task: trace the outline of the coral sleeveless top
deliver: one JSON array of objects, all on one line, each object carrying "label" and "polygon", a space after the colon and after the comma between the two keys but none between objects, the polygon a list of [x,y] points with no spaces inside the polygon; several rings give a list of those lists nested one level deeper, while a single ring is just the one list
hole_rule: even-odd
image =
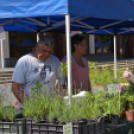
[{"label": "coral sleeveless top", "polygon": [[[72,61],[72,80],[73,92],[74,94],[76,90],[77,93],[77,91],[81,91],[83,90],[88,91],[89,89],[89,72],[88,63],[86,59],[82,57],[81,57],[83,62],[85,66],[86,67],[82,67],[77,64],[73,56],[71,57]],[[67,59],[66,56],[62,59],[63,64],[64,63],[65,63]]]}]

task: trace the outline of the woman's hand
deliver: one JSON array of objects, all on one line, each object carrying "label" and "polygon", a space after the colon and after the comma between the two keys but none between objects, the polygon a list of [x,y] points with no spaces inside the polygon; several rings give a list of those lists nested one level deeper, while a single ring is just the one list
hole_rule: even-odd
[{"label": "woman's hand", "polygon": [[132,72],[127,68],[123,75],[123,77],[121,77],[121,78],[129,81],[133,83],[134,83],[134,76]]}]

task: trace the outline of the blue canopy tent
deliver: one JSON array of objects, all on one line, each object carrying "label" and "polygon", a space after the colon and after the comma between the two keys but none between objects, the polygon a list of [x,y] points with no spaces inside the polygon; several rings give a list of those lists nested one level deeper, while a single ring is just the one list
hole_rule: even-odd
[{"label": "blue canopy tent", "polygon": [[27,45],[27,43],[29,47],[34,47],[35,45],[34,41],[33,43],[31,39],[28,38],[26,39],[22,42],[19,44],[19,46],[24,47],[28,46]]},{"label": "blue canopy tent", "polygon": [[[70,27],[72,31],[73,30],[89,30],[89,33],[97,32],[100,33],[102,32],[112,34],[119,34],[126,31],[133,32],[134,20],[134,11],[133,13],[134,5],[134,0],[123,0],[119,1],[115,0],[102,0],[104,1],[96,0],[50,0],[13,0],[0,0],[0,26],[3,26],[5,31],[15,31],[30,32],[34,32],[59,31],[63,31],[66,29],[66,40],[67,48],[68,70],[68,91],[69,97],[71,94],[71,59],[70,36]],[[114,35],[115,41],[115,47],[116,45],[116,38]],[[128,28],[127,30],[123,30],[122,28]],[[116,53],[116,46],[115,51]],[[116,54],[115,57],[116,59]],[[66,24],[66,28],[65,27]]]},{"label": "blue canopy tent", "polygon": [[110,46],[111,45],[111,41],[110,40],[106,43],[102,43],[101,41],[96,42],[95,45],[96,49],[98,47]]},{"label": "blue canopy tent", "polygon": [[[89,29],[91,33],[94,31],[102,30],[101,31],[97,33],[107,33],[114,32],[119,33],[123,30],[117,29],[117,27],[133,27],[134,23],[134,15],[133,11],[134,5],[134,0],[123,0],[119,2],[115,0],[109,0],[111,1],[104,0],[103,2],[98,0],[72,0],[58,0],[60,1],[54,0],[49,1],[47,0],[31,0],[33,1],[27,0],[24,1],[20,0],[7,0],[3,1],[1,0],[0,11],[0,25],[4,27],[5,31],[19,31],[28,32],[49,31],[60,31],[65,29],[65,19],[64,15],[66,14],[70,14],[71,16],[70,23],[71,21],[71,30],[82,30],[86,29],[87,30]],[[105,28],[113,28],[107,30],[110,32],[106,32]]]}]

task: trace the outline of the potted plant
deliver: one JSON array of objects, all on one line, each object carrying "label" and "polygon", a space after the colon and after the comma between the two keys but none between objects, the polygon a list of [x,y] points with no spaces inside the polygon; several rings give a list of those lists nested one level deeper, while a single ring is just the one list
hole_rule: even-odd
[{"label": "potted plant", "polygon": [[[79,120],[81,120],[83,116],[83,111],[81,107],[81,104],[77,103],[78,102],[73,102],[69,105],[66,104],[63,100],[62,96],[59,95],[54,93],[54,95],[52,92],[52,96],[49,96],[40,97],[40,94],[38,94],[38,97],[41,98],[37,100],[39,100],[43,102],[44,106],[43,105],[41,110],[40,108],[40,112],[38,112],[39,110],[38,109],[40,106],[39,102],[37,107],[33,106],[34,111],[33,109],[32,111],[34,112],[31,114],[31,118],[33,118],[36,112],[36,116],[38,117],[38,122],[33,121],[33,119],[30,121],[28,122],[27,120],[27,133],[36,133],[38,134],[44,132],[48,132],[63,133],[63,126],[67,123],[72,122],[73,129],[74,133],[83,133],[83,122]],[[43,122],[39,122],[41,121],[40,114],[38,113],[42,113],[44,112],[45,114],[45,119],[47,119],[47,123],[46,120]],[[47,102],[43,101],[42,100],[46,99],[48,97]],[[35,105],[35,101],[34,103],[31,103],[31,105]],[[45,108],[42,108],[46,106],[46,110],[43,109]],[[25,113],[26,111],[26,107],[25,109],[24,107]],[[54,119],[56,118],[56,120],[54,123]],[[31,99],[29,98],[30,99],[26,101],[28,101]],[[35,95],[34,97],[36,97]],[[25,107],[25,105],[23,106]],[[33,114],[33,117],[32,115]]]},{"label": "potted plant", "polygon": [[101,92],[97,93],[99,94],[94,95],[93,93],[89,93],[87,94],[87,98],[86,102],[83,103],[85,104],[83,104],[85,108],[84,109],[84,118],[88,119],[88,131],[92,133],[96,133],[100,134],[101,132],[105,132],[105,127],[104,118],[102,118],[103,114],[102,116],[102,108],[101,101],[103,101],[103,95],[105,95]]},{"label": "potted plant", "polygon": [[60,71],[62,72],[62,76],[59,78],[57,79],[59,79],[59,83],[62,87],[66,87],[67,85],[67,62],[63,63],[61,61]]},{"label": "potted plant", "polygon": [[128,121],[133,121],[134,119],[134,98],[133,94],[131,94],[127,93],[126,96],[126,98],[128,103],[128,107],[126,111],[126,117]]},{"label": "potted plant", "polygon": [[111,94],[107,95],[107,98],[105,100],[104,105],[103,109],[104,108],[103,110],[106,112],[104,112],[106,116],[107,115],[110,116],[108,117],[112,119],[111,120],[112,124],[119,124],[120,120],[120,118],[119,118],[121,110],[119,108],[119,95],[117,92],[115,95]]},{"label": "potted plant", "polygon": [[122,93],[120,96],[120,106],[122,110],[122,112],[120,114],[120,119],[126,118],[126,111],[125,113],[126,109],[126,104],[127,100],[126,93]]},{"label": "potted plant", "polygon": [[24,134],[25,132],[25,119],[23,118],[18,117],[20,118],[18,118],[16,110],[12,105],[9,99],[8,100],[8,96],[2,92],[1,91],[0,98],[0,133],[5,134],[10,134],[14,133],[15,134]]}]

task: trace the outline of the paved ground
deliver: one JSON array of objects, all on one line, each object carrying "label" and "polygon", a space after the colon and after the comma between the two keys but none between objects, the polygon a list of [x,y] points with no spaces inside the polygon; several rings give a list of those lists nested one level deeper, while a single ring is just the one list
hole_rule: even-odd
[{"label": "paved ground", "polygon": [[13,105],[15,100],[16,100],[16,99],[11,90],[11,84],[7,84],[3,85],[0,85],[0,99],[2,95],[3,96],[5,97],[1,99],[4,100],[2,99],[6,100],[3,102],[7,105]]}]

